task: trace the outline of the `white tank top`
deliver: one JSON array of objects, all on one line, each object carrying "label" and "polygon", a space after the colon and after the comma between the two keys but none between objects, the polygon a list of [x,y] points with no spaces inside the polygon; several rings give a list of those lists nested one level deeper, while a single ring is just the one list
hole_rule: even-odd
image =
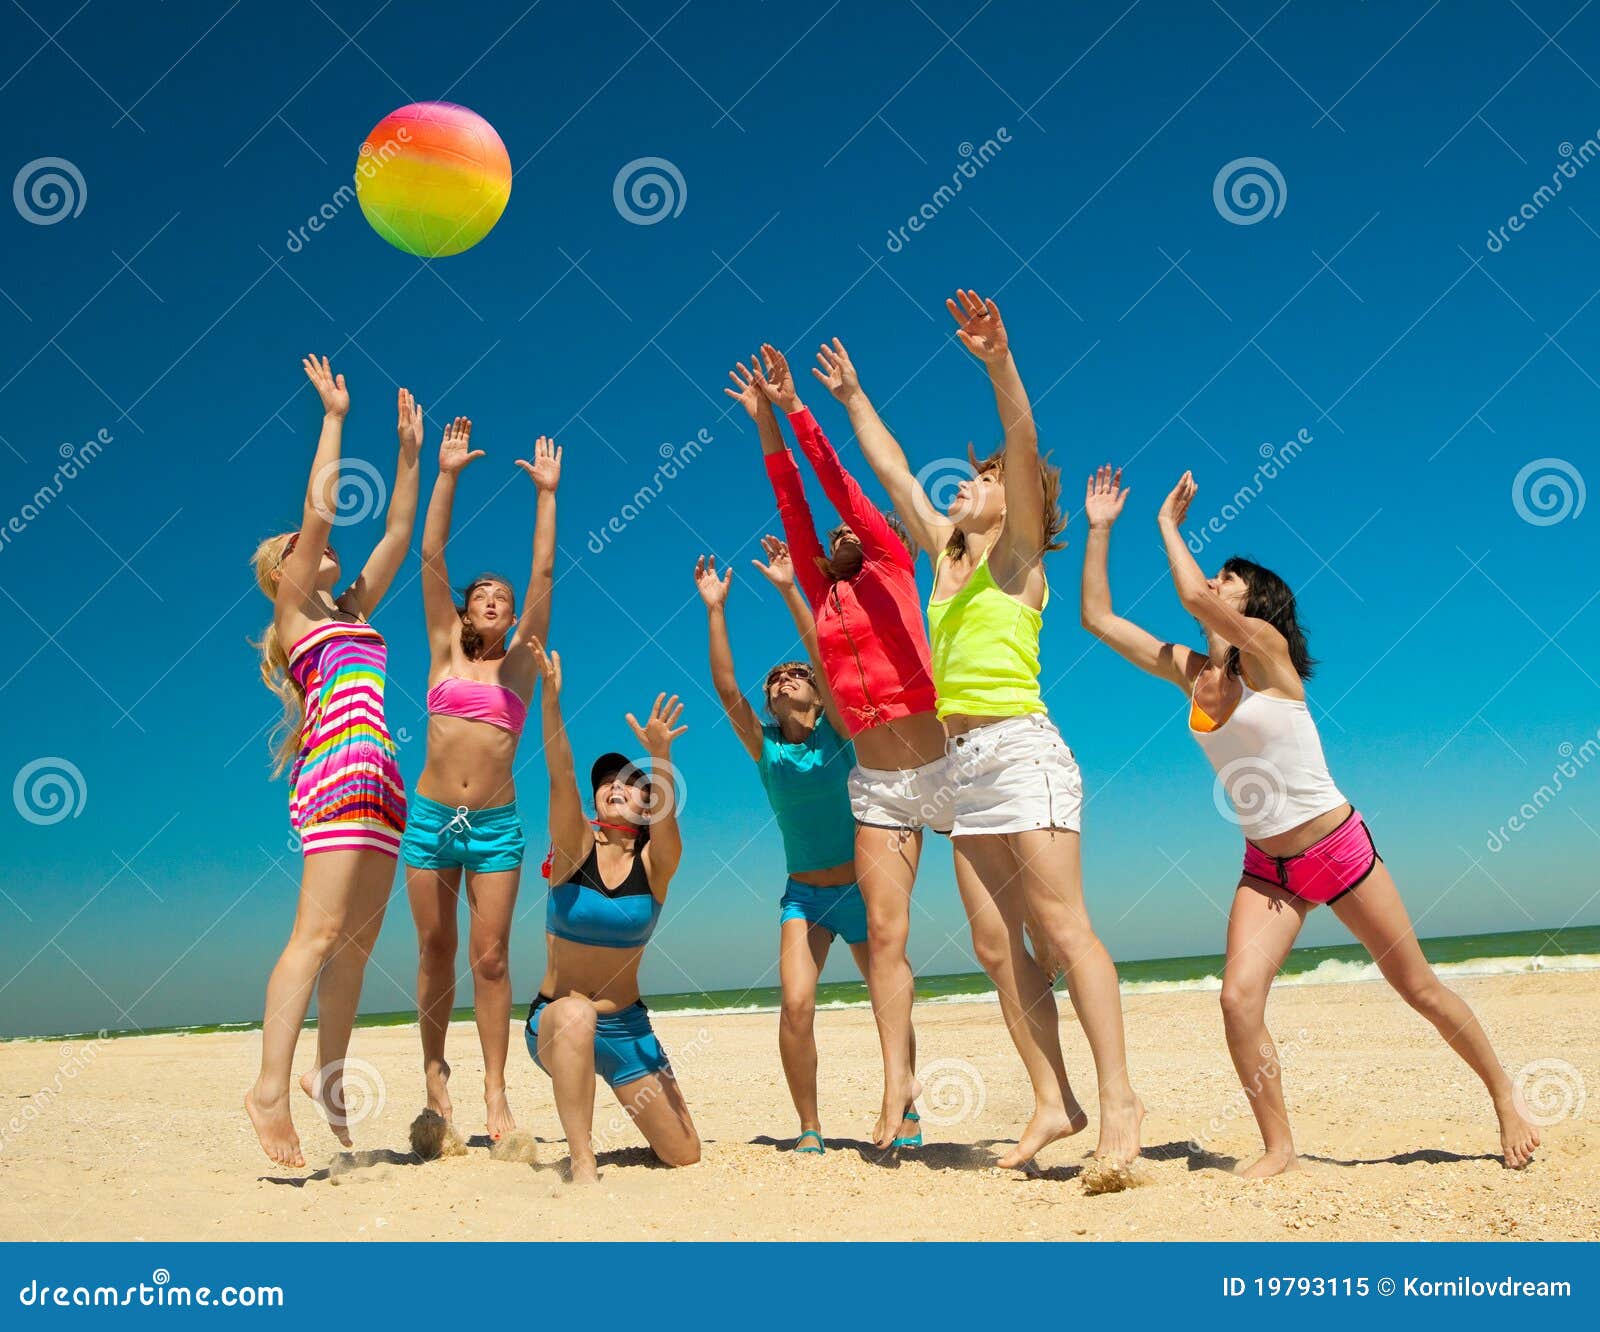
[{"label": "white tank top", "polygon": [[1224,724],[1209,732],[1195,730],[1190,720],[1189,730],[1210,761],[1246,838],[1256,840],[1282,834],[1346,803],[1329,772],[1317,729],[1305,701],[1277,698],[1253,691],[1241,680],[1241,698]]}]

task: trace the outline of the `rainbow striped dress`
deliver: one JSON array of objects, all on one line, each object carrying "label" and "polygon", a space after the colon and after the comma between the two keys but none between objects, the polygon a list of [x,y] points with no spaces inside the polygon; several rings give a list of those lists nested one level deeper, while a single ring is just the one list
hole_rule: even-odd
[{"label": "rainbow striped dress", "polygon": [[290,671],[306,695],[301,751],[291,771],[290,819],[305,854],[336,850],[376,850],[397,857],[406,818],[406,800],[394,742],[386,727],[384,708],[386,646],[381,634],[366,623],[327,621],[297,641],[289,654]]}]

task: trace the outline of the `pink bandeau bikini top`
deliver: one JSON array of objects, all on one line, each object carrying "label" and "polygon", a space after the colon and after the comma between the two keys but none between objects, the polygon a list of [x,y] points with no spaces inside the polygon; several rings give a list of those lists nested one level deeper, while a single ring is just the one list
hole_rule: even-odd
[{"label": "pink bandeau bikini top", "polygon": [[427,706],[430,714],[444,715],[488,723],[515,735],[521,735],[527,715],[527,704],[511,689],[501,685],[470,680],[458,677],[446,677],[430,688],[427,695]]}]

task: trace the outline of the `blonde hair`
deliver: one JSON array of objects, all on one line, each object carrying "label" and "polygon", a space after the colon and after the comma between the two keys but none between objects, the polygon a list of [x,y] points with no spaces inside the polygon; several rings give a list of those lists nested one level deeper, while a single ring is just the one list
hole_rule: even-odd
[{"label": "blonde hair", "polygon": [[[273,759],[272,777],[279,777],[298,754],[301,747],[305,708],[305,692],[290,672],[288,657],[274,622],[269,622],[260,639],[250,641],[261,653],[260,674],[264,685],[280,699],[284,712],[270,739]],[[266,538],[256,548],[251,560],[258,585],[265,596],[275,600],[277,588],[272,576],[282,567],[290,542],[296,534],[289,531]]]},{"label": "blonde hair", "polygon": [[[1040,455],[1038,463],[1044,510],[1044,543],[1040,553],[1044,554],[1063,549],[1067,543],[1058,539],[1067,524],[1067,515],[1060,504],[1060,469],[1049,462],[1048,455]],[[996,471],[1003,483],[1005,471],[1005,451],[1003,447],[975,464],[975,477]],[[966,554],[966,535],[958,527],[952,532],[945,549],[951,557],[960,558]]]}]

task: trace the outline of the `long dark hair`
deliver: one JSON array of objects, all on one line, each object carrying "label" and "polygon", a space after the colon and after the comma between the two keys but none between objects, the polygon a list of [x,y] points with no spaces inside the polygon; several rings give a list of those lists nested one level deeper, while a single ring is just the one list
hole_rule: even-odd
[{"label": "long dark hair", "polygon": [[508,579],[491,573],[480,575],[471,581],[461,593],[461,603],[457,608],[462,623],[460,640],[464,655],[469,659],[477,659],[490,645],[485,642],[482,636],[467,620],[467,611],[471,596],[481,585],[498,584],[506,587],[512,602],[512,616],[516,616],[515,591]]},{"label": "long dark hair", "polygon": [[[1245,583],[1247,591],[1243,615],[1271,623],[1285,638],[1292,664],[1302,680],[1311,679],[1317,662],[1309,653],[1306,636],[1298,621],[1295,596],[1281,577],[1262,566],[1242,557],[1234,556],[1224,563],[1222,572],[1235,574]],[[1227,674],[1238,676],[1241,672],[1239,649],[1235,646],[1229,649],[1225,665]]]}]

